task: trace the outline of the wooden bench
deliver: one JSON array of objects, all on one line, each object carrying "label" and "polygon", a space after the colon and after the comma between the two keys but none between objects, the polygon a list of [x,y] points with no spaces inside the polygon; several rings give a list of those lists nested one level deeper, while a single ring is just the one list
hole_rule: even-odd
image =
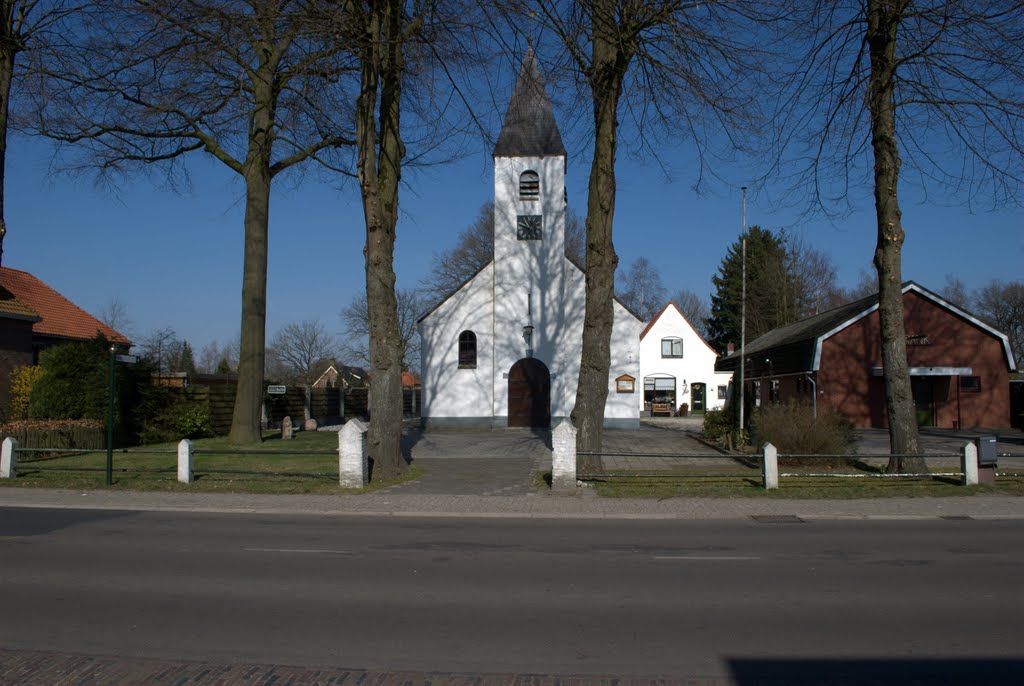
[{"label": "wooden bench", "polygon": [[673,407],[671,403],[652,403],[651,412],[652,416],[658,414],[666,414],[671,416],[673,412]]}]

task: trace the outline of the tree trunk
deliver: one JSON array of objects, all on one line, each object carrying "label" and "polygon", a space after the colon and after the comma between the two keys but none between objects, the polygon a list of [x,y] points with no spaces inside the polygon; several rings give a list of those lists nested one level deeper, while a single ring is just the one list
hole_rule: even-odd
[{"label": "tree trunk", "polygon": [[[402,339],[398,320],[393,259],[398,211],[398,189],[401,161],[405,153],[400,133],[402,18],[400,1],[387,0],[372,6],[368,16],[366,40],[361,52],[361,89],[357,104],[358,171],[368,240],[364,248],[370,355],[370,378],[368,452],[373,461],[372,478],[375,482],[400,476],[406,466],[401,450],[402,410]],[[377,121],[381,127],[378,140]]]},{"label": "tree trunk", "polygon": [[0,36],[0,264],[2,264],[3,250],[3,244],[7,230],[5,218],[5,179],[9,102],[16,52],[12,45],[8,45],[9,40]]},{"label": "tree trunk", "polygon": [[897,189],[901,162],[896,138],[895,121],[895,82],[897,33],[905,3],[888,0],[869,0],[867,37],[871,65],[869,104],[874,162],[875,202],[878,231],[874,262],[878,274],[880,329],[891,455],[887,472],[914,473],[927,471],[922,457],[904,457],[919,454],[917,426],[907,363],[901,268],[901,251],[905,236],[902,226]]},{"label": "tree trunk", "polygon": [[232,444],[246,444],[262,441],[260,418],[263,395],[265,353],[266,293],[268,254],[269,205],[271,185],[269,164],[256,164],[245,173],[246,192],[244,264],[243,272],[241,333],[238,377],[233,416],[229,439]]},{"label": "tree trunk", "polygon": [[249,142],[243,173],[246,188],[245,235],[242,298],[242,315],[237,389],[229,441],[235,445],[262,441],[261,410],[264,393],[266,326],[266,295],[269,237],[269,207],[272,177],[271,165],[277,97],[275,78],[276,65],[269,61],[269,50],[261,50],[261,62],[254,81],[254,103],[250,118]]},{"label": "tree trunk", "polygon": [[[593,100],[595,129],[595,145],[589,180],[587,217],[585,311],[580,368],[575,405],[570,417],[577,430],[577,451],[600,452],[602,445],[604,414],[609,385],[610,345],[613,323],[614,274],[618,260],[614,249],[612,232],[616,193],[615,168],[617,125],[616,113],[621,93],[623,77],[630,58],[618,40],[614,1],[602,0],[593,4],[592,68],[589,77]],[[600,457],[581,456],[579,462],[580,472],[601,471]]]}]

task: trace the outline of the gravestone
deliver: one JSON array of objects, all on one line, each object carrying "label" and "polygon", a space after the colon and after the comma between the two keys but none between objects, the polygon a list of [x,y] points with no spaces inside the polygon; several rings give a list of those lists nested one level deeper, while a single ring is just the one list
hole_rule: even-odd
[{"label": "gravestone", "polygon": [[292,422],[291,416],[285,416],[282,421],[282,432],[281,436],[283,440],[289,440],[293,438],[294,434],[294,428]]}]

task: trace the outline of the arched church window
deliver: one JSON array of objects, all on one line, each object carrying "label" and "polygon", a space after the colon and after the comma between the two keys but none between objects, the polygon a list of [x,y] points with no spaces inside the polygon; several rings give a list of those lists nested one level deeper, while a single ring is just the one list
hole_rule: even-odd
[{"label": "arched church window", "polygon": [[467,330],[460,333],[459,338],[458,364],[459,368],[476,368],[477,364],[477,356],[476,335],[471,331]]},{"label": "arched church window", "polygon": [[520,200],[539,200],[539,176],[537,172],[531,170],[527,170],[520,175]]}]

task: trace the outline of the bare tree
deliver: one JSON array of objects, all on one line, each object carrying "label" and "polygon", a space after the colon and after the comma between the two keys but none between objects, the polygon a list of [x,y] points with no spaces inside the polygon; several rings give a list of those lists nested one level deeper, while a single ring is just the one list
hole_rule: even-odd
[{"label": "bare tree", "polygon": [[285,379],[302,386],[305,391],[305,419],[311,419],[311,398],[312,386],[317,378],[317,364],[323,360],[335,357],[337,345],[335,339],[318,319],[314,319],[285,325],[274,335],[266,356],[275,361],[286,375]]},{"label": "bare tree", "polygon": [[976,292],[974,298],[977,313],[995,328],[1008,336],[1018,368],[1024,361],[1024,282],[1020,281],[1005,282],[1000,280],[995,280]]},{"label": "bare tree", "polygon": [[852,302],[872,295],[876,295],[878,291],[878,283],[876,275],[873,268],[870,270],[862,268],[858,272],[858,281],[850,288],[841,290],[842,298],[844,302]]},{"label": "bare tree", "polygon": [[692,291],[685,289],[681,289],[671,298],[690,324],[702,338],[707,339],[708,333],[708,320],[710,316],[710,306],[706,298],[702,298]]},{"label": "bare tree", "polygon": [[952,274],[946,274],[943,287],[940,292],[940,295],[949,302],[963,309],[969,309],[970,305],[970,298],[965,284],[960,278]]},{"label": "bare tree", "polygon": [[238,353],[240,347],[238,339],[232,342],[223,344],[217,341],[211,341],[202,347],[197,364],[197,371],[208,374],[221,373],[226,373],[237,369]]},{"label": "bare tree", "polygon": [[[402,369],[418,371],[420,359],[420,342],[417,324],[418,319],[426,308],[428,302],[415,291],[398,288],[396,295],[399,339],[402,347]],[[365,294],[357,294],[340,313],[345,332],[345,339],[343,345],[345,356],[366,364],[370,362],[368,312]]]},{"label": "bare tree", "polygon": [[132,330],[132,322],[129,316],[127,308],[124,302],[117,297],[112,297],[99,311],[97,317],[99,320],[111,328],[128,337],[129,339],[133,337]]},{"label": "bare tree", "polygon": [[794,292],[796,297],[796,313],[799,318],[808,317],[841,305],[844,301],[844,295],[837,282],[837,270],[831,258],[823,252],[811,246],[802,236],[786,233],[784,240],[786,250],[787,270],[795,282]]},{"label": "bare tree", "polygon": [[0,0],[0,261],[3,256],[3,241],[7,232],[4,203],[7,141],[12,97],[15,91],[15,84],[23,75],[19,58],[22,53],[35,50],[46,50],[51,44],[51,39],[60,32],[62,21],[80,9],[81,3],[38,0]]},{"label": "bare tree", "polygon": [[180,342],[174,329],[169,327],[165,327],[154,331],[143,337],[140,343],[141,357],[151,363],[155,371],[160,374],[174,371],[174,361],[179,352]]},{"label": "bare tree", "polygon": [[823,0],[794,8],[792,30],[782,37],[780,52],[794,57],[788,80],[778,69],[781,142],[800,162],[798,181],[812,203],[827,209],[850,197],[853,188],[865,179],[873,187],[876,215],[876,246],[873,261],[878,277],[883,366],[891,451],[888,472],[917,472],[926,469],[920,450],[907,364],[902,290],[901,250],[906,239],[899,202],[899,183],[909,178],[945,200],[959,196],[970,204],[982,201],[992,205],[1019,199],[1024,171],[1024,53],[1021,36],[1024,29],[1024,5],[1018,0]]},{"label": "bare tree", "polygon": [[[733,143],[740,123],[756,111],[739,94],[737,75],[758,65],[746,59],[751,51],[743,42],[752,34],[735,28],[748,23],[745,15],[752,2],[696,2],[673,0],[594,0],[569,4],[556,0],[536,0],[510,5],[516,16],[511,23],[535,32],[525,18],[535,19],[542,31],[538,52],[544,53],[543,38],[555,43],[551,51],[590,108],[593,125],[593,153],[589,179],[586,225],[586,286],[582,350],[575,405],[570,417],[578,429],[577,446],[580,451],[600,453],[609,380],[610,342],[613,320],[614,273],[618,262],[612,235],[616,194],[615,169],[620,116],[624,115],[638,139],[637,149],[657,160],[660,138],[683,138],[695,147],[701,172],[712,139],[722,132]],[[599,458],[581,459],[582,469],[600,469]]]},{"label": "bare tree", "polygon": [[50,81],[39,125],[43,134],[86,147],[89,163],[106,175],[126,173],[133,164],[166,163],[170,182],[179,183],[177,160],[191,151],[205,151],[244,181],[245,194],[244,251],[239,376],[230,439],[235,444],[261,441],[260,420],[264,370],[269,211],[272,180],[283,172],[311,159],[340,170],[325,157],[330,151],[353,144],[350,99],[346,90],[356,79],[345,59],[344,44],[326,37],[322,28],[339,10],[333,3],[217,0],[98,0],[97,11],[86,14],[75,35],[79,45],[48,69]]},{"label": "bare tree", "polygon": [[660,272],[646,257],[640,256],[631,263],[624,276],[619,282],[617,289],[617,296],[624,305],[645,322],[650,321],[665,304],[667,295]]}]

